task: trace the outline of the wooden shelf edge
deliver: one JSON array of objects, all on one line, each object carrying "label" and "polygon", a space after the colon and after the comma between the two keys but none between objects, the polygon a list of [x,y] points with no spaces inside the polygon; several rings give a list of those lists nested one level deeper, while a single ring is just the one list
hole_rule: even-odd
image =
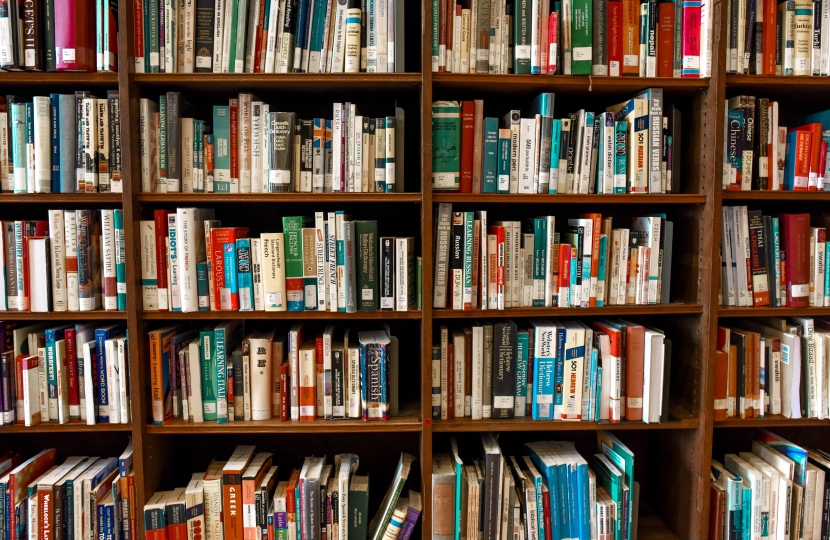
[{"label": "wooden shelf edge", "polygon": [[97,310],[95,311],[73,311],[51,312],[44,313],[38,312],[8,311],[0,311],[0,320],[80,320],[127,320],[128,316],[127,311],[105,311]]},{"label": "wooden shelf edge", "polygon": [[351,86],[379,87],[390,88],[390,85],[397,89],[408,86],[420,87],[422,80],[421,73],[405,72],[407,73],[275,73],[271,74],[261,73],[150,73],[130,74],[136,83],[146,85],[194,85],[215,84],[223,85],[234,84],[255,86],[308,88],[315,84],[323,88],[325,84]]},{"label": "wooden shelf edge", "polygon": [[814,427],[830,427],[830,419],[804,418],[788,418],[781,415],[768,415],[763,418],[750,418],[746,419],[736,418],[714,421],[714,428],[740,428],[763,427],[797,427],[801,426]]},{"label": "wooden shelf edge", "polygon": [[698,314],[703,312],[703,306],[699,304],[681,304],[638,305],[612,306],[597,308],[514,308],[502,310],[475,310],[469,311],[438,309],[433,310],[432,319],[502,318],[517,317],[549,317],[607,315],[611,316],[624,315],[647,315]]},{"label": "wooden shelf edge", "polygon": [[592,194],[588,195],[568,194],[496,194],[440,192],[432,193],[432,200],[436,203],[515,203],[572,204],[576,203],[593,204],[706,204],[706,195],[686,194],[657,194],[653,195],[641,194],[612,195],[606,194]]},{"label": "wooden shelf edge", "polygon": [[39,194],[25,194],[3,193],[0,196],[0,204],[23,203],[46,203],[50,204],[59,203],[89,203],[93,204],[108,203],[115,203],[120,204],[122,201],[122,193],[61,193]]},{"label": "wooden shelf edge", "polygon": [[765,307],[717,307],[717,313],[718,317],[754,317],[777,316],[825,316],[830,315],[830,307],[810,307],[804,308],[782,307],[775,308]]},{"label": "wooden shelf edge", "polygon": [[237,421],[220,424],[215,422],[193,423],[186,423],[180,420],[176,420],[163,426],[147,425],[147,432],[151,434],[179,435],[184,434],[204,434],[208,435],[225,434],[270,433],[300,434],[305,433],[320,434],[353,433],[421,432],[423,425],[419,417],[415,416],[394,417],[387,421],[367,422],[360,420],[318,420],[306,422],[292,421],[282,422],[278,420],[256,421]]},{"label": "wooden shelf edge", "polygon": [[830,201],[830,192],[822,191],[762,191],[758,190],[748,191],[742,191],[722,190],[722,200],[760,200],[783,201],[819,201],[823,202]]},{"label": "wooden shelf edge", "polygon": [[779,76],[757,75],[748,75],[726,74],[726,88],[733,88],[755,87],[774,86],[786,86],[794,88],[806,86],[814,86],[819,87],[826,86],[830,86],[830,77],[812,76]]},{"label": "wooden shelf edge", "polygon": [[118,72],[98,72],[94,73],[82,72],[49,72],[19,71],[17,72],[4,72],[0,73],[0,85],[6,86],[13,85],[45,85],[71,83],[82,85],[103,85],[107,84],[118,85]]},{"label": "wooden shelf edge", "polygon": [[552,89],[566,90],[611,91],[615,92],[652,87],[660,87],[666,89],[693,90],[709,88],[709,78],[664,78],[618,77],[554,75],[475,74],[432,73],[433,87],[469,87],[496,84],[503,90],[510,88],[547,86]]},{"label": "wooden shelf edge", "polygon": [[111,424],[105,423],[93,425],[88,425],[84,423],[69,423],[65,424],[49,423],[40,423],[33,426],[27,427],[23,425],[17,424],[10,426],[0,427],[0,435],[9,434],[59,433],[116,432],[131,432],[132,428],[131,424]]},{"label": "wooden shelf edge", "polygon": [[623,430],[678,430],[697,429],[699,425],[699,420],[695,418],[685,418],[664,423],[622,422],[617,423],[603,422],[559,421],[538,421],[530,419],[496,420],[472,420],[468,418],[461,419],[434,421],[432,426],[432,432],[483,432],[492,431],[496,432],[515,431],[589,431],[610,430],[614,431]]},{"label": "wooden shelf edge", "polygon": [[422,199],[422,193],[277,193],[235,194],[199,193],[143,193],[137,195],[137,199],[142,202],[163,203],[184,203],[188,202],[199,203],[255,203],[260,202],[264,203],[335,202],[353,203],[374,202],[397,202],[420,203]]},{"label": "wooden shelf edge", "polygon": [[268,319],[281,320],[315,320],[320,319],[327,320],[394,319],[417,320],[422,318],[422,311],[415,311],[400,312],[394,311],[360,312],[349,313],[324,311],[320,312],[316,311],[291,312],[287,311],[279,312],[249,311],[204,311],[183,313],[179,312],[159,312],[143,311],[144,320],[232,320],[236,319],[253,320],[264,320]]}]

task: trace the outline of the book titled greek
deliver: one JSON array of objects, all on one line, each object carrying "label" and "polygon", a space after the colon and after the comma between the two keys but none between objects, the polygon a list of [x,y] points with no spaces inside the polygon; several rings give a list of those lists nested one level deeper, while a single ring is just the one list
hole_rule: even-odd
[{"label": "book titled greek", "polygon": [[432,115],[433,145],[433,161],[432,184],[434,190],[457,190],[460,186],[460,158],[461,136],[461,106],[459,102],[451,101],[438,101],[433,104]]}]

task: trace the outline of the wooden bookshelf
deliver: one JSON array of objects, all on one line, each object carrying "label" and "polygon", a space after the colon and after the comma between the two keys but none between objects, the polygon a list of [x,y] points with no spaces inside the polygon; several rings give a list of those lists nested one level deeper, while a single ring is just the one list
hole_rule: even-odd
[{"label": "wooden bookshelf", "polygon": [[94,311],[68,311],[43,313],[39,312],[9,311],[2,312],[0,316],[3,320],[22,321],[62,321],[66,320],[77,321],[101,321],[114,320],[123,321],[128,319],[128,313],[125,311],[110,311],[96,310]]},{"label": "wooden bookshelf", "polygon": [[830,192],[820,192],[814,191],[810,192],[804,191],[734,191],[724,190],[722,193],[722,199],[728,201],[799,201],[808,202],[813,201],[825,203],[830,200]]},{"label": "wooden bookshelf", "polygon": [[471,194],[447,192],[435,192],[433,196],[433,202],[440,203],[480,203],[541,204],[574,204],[605,205],[625,205],[629,204],[652,205],[706,204],[706,196],[695,194],[668,194],[664,195],[636,194],[618,195],[596,194],[586,195],[564,194],[485,194],[479,193]]}]

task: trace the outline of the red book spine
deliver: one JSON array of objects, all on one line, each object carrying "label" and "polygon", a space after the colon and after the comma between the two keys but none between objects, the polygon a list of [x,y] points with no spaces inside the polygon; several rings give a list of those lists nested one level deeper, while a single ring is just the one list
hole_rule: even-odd
[{"label": "red book spine", "polygon": [[809,266],[810,214],[784,214],[780,218],[782,232],[781,237],[783,246],[786,253],[786,265],[782,264],[782,270],[786,266],[786,295],[788,307],[805,308],[809,305]]},{"label": "red book spine", "polygon": [[233,98],[229,102],[229,112],[230,134],[229,141],[230,171],[232,186],[235,180],[238,187],[239,171],[239,165],[238,146],[239,136],[238,113],[238,99]]},{"label": "red book spine", "polygon": [[[143,60],[145,56],[144,45],[144,31],[143,8],[143,4],[142,0],[134,0],[133,8],[134,14],[134,56]],[[142,61],[140,69],[137,64],[135,72],[144,72],[144,65]]]},{"label": "red book spine", "polygon": [[451,0],[440,0],[439,19],[439,65],[438,72],[446,72],[446,60],[447,28],[446,5]]},{"label": "red book spine", "polygon": [[700,44],[701,8],[700,4],[693,6],[684,6],[682,11],[683,15],[682,52],[681,76],[687,78],[699,78],[701,69]]},{"label": "red book spine", "polygon": [[776,71],[776,38],[777,8],[778,4],[777,0],[763,0],[763,27],[762,31],[763,35],[762,45],[763,57],[763,75],[775,75]]},{"label": "red book spine", "polygon": [[558,273],[559,307],[569,307],[570,271],[571,252],[572,248],[569,244],[559,244],[559,269]]},{"label": "red book spine", "polygon": [[290,412],[289,407],[290,388],[289,369],[289,365],[287,362],[280,365],[280,409],[279,413],[280,417],[280,421],[288,421]]},{"label": "red book spine", "polygon": [[[22,400],[25,399],[23,389],[23,355],[19,355],[15,360],[15,371],[16,375],[15,379],[15,383],[17,402],[22,403]],[[25,424],[24,410],[20,407],[17,407],[17,404],[13,404],[16,408],[17,417],[16,422],[20,424]]]},{"label": "red book spine", "polygon": [[546,494],[547,495],[542,497],[543,503],[543,519],[545,530],[545,540],[552,540],[552,527],[550,503],[550,496]]},{"label": "red book spine", "polygon": [[96,18],[89,15],[96,12],[96,2],[80,0],[56,0],[54,4],[55,24],[55,49],[61,53],[56,56],[56,71],[80,71],[95,72],[97,68],[96,61]]},{"label": "red book spine", "polygon": [[158,311],[169,311],[167,271],[167,252],[166,243],[168,236],[168,218],[169,210],[155,210],[154,213],[156,244],[156,261],[159,305],[158,306]]},{"label": "red book spine", "polygon": [[315,340],[315,362],[316,384],[317,382],[316,390],[317,394],[316,397],[317,417],[325,417],[324,398],[326,390],[324,375],[324,364],[323,341],[323,337],[317,337]]},{"label": "red book spine", "polygon": [[461,138],[461,150],[460,193],[472,193],[473,167],[473,160],[475,105],[474,101],[462,101],[461,121],[462,125]]},{"label": "red book spine", "polygon": [[817,187],[819,191],[823,191],[824,189],[825,182],[827,182],[827,178],[825,177],[825,173],[827,160],[828,142],[823,140],[821,143],[820,152],[819,175],[819,179]]},{"label": "red book spine", "polygon": [[721,351],[716,351],[714,395],[714,407],[713,418],[715,421],[720,420],[726,420],[727,416],[727,387],[728,365],[728,353]]},{"label": "red book spine", "polygon": [[612,1],[608,3],[608,46],[609,76],[620,76],[623,60],[623,5],[622,1]]},{"label": "red book spine", "polygon": [[253,61],[254,61],[253,72],[258,73],[262,72],[261,56],[262,48],[262,37],[264,32],[263,23],[264,25],[265,7],[266,2],[260,2],[260,7],[259,12],[257,15],[257,21],[254,40],[255,46]]},{"label": "red book spine", "polygon": [[800,191],[809,190],[810,183],[809,179],[810,175],[811,153],[812,132],[805,130],[796,130],[796,142],[794,179],[808,179],[806,189],[803,187],[804,181],[794,181],[794,191]]},{"label": "red book spine", "polygon": [[557,62],[559,33],[559,11],[554,11],[549,15],[548,26],[548,63],[547,74],[557,74]]},{"label": "red book spine", "polygon": [[[72,328],[65,331],[66,350],[65,367],[67,373],[68,393],[68,398],[70,409],[70,420],[75,421],[80,421],[80,414],[79,389],[76,351],[77,353],[75,329]],[[77,414],[73,414],[73,409],[77,409]]]},{"label": "red book spine", "polygon": [[810,150],[810,161],[809,176],[808,191],[816,191],[818,188],[818,177],[824,173],[820,170],[822,131],[822,124],[818,123],[813,123],[808,125],[812,134]]},{"label": "red book spine", "polygon": [[657,58],[658,62],[657,73],[658,77],[672,77],[674,64],[674,32],[675,4],[671,2],[658,3],[658,45]]},{"label": "red book spine", "polygon": [[[454,349],[454,345],[451,341],[447,346],[448,353],[447,354],[447,389],[455,389],[455,379],[454,374],[456,370],[455,368]],[[447,419],[450,420],[454,419],[454,412],[455,406],[454,391],[448,391],[448,404]]]},{"label": "red book spine", "polygon": [[177,523],[173,524],[168,524],[167,529],[167,534],[168,540],[187,540],[188,535],[187,532],[187,527],[186,523]]},{"label": "red book spine", "polygon": [[[218,311],[231,309],[230,296],[226,291],[225,282],[225,270],[224,253],[223,248],[225,243],[235,243],[234,228],[215,228],[211,230],[211,254],[212,262],[211,271],[213,275],[214,291],[214,304],[213,309]],[[226,298],[226,302],[223,302],[223,298]]]},{"label": "red book spine", "polygon": [[781,265],[780,272],[779,290],[782,300],[782,307],[788,307],[787,296],[788,296],[786,292],[787,288],[788,276],[786,266],[786,251],[781,249],[780,254]]}]

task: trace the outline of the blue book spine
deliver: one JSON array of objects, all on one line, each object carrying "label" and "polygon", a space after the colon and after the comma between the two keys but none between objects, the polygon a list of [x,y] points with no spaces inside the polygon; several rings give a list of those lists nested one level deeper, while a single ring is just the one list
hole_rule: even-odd
[{"label": "blue book spine", "polygon": [[[596,307],[603,307],[606,288],[607,261],[606,258],[606,249],[608,240],[607,236],[601,236],[600,241],[597,282],[602,284],[601,290],[598,290],[596,300]],[[599,235],[599,230],[594,233]]]},{"label": "blue book spine", "polygon": [[295,36],[296,36],[295,45],[295,51],[293,72],[303,72],[302,59],[302,50],[306,47],[307,30],[307,22],[309,10],[309,4],[311,0],[299,0],[297,7],[298,9],[297,14]]},{"label": "blue book spine", "polygon": [[[529,449],[529,453],[531,460],[536,468],[544,478],[544,483],[548,486],[554,486],[558,485],[556,478],[556,468],[547,466],[542,459],[533,449]],[[554,490],[549,490],[551,513],[551,517],[552,539],[561,540],[561,535],[559,532],[559,522],[554,494]],[[542,481],[531,476],[536,488],[536,495],[537,509],[543,508],[543,502]],[[544,515],[544,511],[537,511],[538,520],[539,538],[545,538]]]},{"label": "blue book spine", "polygon": [[56,94],[50,94],[51,134],[51,193],[60,193],[60,147],[59,104],[60,95]]},{"label": "blue book spine", "polygon": [[236,239],[237,276],[240,311],[254,311],[253,283],[250,239],[246,238]]},{"label": "blue book spine", "polygon": [[742,509],[746,509],[742,512],[741,537],[744,540],[751,540],[752,534],[751,511],[749,511],[752,505],[752,490],[749,488],[742,488]]},{"label": "blue book spine", "polygon": [[564,396],[563,388],[564,386],[564,371],[566,330],[563,326],[556,329],[555,342],[556,360],[555,364],[554,381],[554,396],[553,419],[561,419]]},{"label": "blue book spine", "polygon": [[555,337],[549,327],[535,329],[534,343],[539,344],[534,353],[534,370],[533,374],[534,386],[532,416],[533,420],[553,420],[555,395],[555,366],[557,359],[555,355],[554,342]]},{"label": "blue book spine", "polygon": [[557,466],[557,471],[558,489],[551,491],[556,491],[559,497],[559,502],[561,511],[559,512],[561,532],[563,538],[577,538],[573,533],[571,526],[572,519],[571,516],[571,502],[572,498],[569,490],[569,486],[572,481],[570,475],[569,466],[563,463]]},{"label": "blue book spine", "polygon": [[528,351],[529,343],[529,334],[523,331],[517,333],[517,349],[516,380],[514,402],[514,416],[518,418],[526,418],[527,384]]},{"label": "blue book spine", "polygon": [[[63,331],[56,329],[47,329],[44,334],[46,353],[46,361],[48,400],[58,400],[57,392],[56,347],[56,342],[63,338]],[[59,418],[54,418],[53,421],[57,422]]]},{"label": "blue book spine", "polygon": [[550,176],[549,193],[553,194],[557,193],[557,186],[559,178],[559,170],[558,166],[561,152],[561,139],[562,123],[561,119],[554,119],[552,124],[551,147]]},{"label": "blue book spine", "polygon": [[498,137],[499,131],[497,118],[489,117],[484,119],[483,152],[481,187],[481,193],[496,193],[498,174]]},{"label": "blue book spine", "polygon": [[205,260],[196,265],[197,273],[197,288],[199,311],[210,311],[209,296],[209,285],[207,264]]},{"label": "blue book spine", "polygon": [[587,463],[578,462],[576,471],[577,485],[577,499],[578,503],[577,508],[579,536],[579,540],[590,540],[590,497],[588,479],[588,467]]},{"label": "blue book spine", "polygon": [[795,181],[795,165],[796,161],[797,131],[791,131],[787,133],[785,162],[784,175],[784,190],[793,190]]},{"label": "blue book spine", "polygon": [[225,267],[224,271],[225,277],[225,284],[229,291],[231,296],[238,295],[238,269],[237,265],[235,244],[228,243],[223,245],[224,263]]}]

